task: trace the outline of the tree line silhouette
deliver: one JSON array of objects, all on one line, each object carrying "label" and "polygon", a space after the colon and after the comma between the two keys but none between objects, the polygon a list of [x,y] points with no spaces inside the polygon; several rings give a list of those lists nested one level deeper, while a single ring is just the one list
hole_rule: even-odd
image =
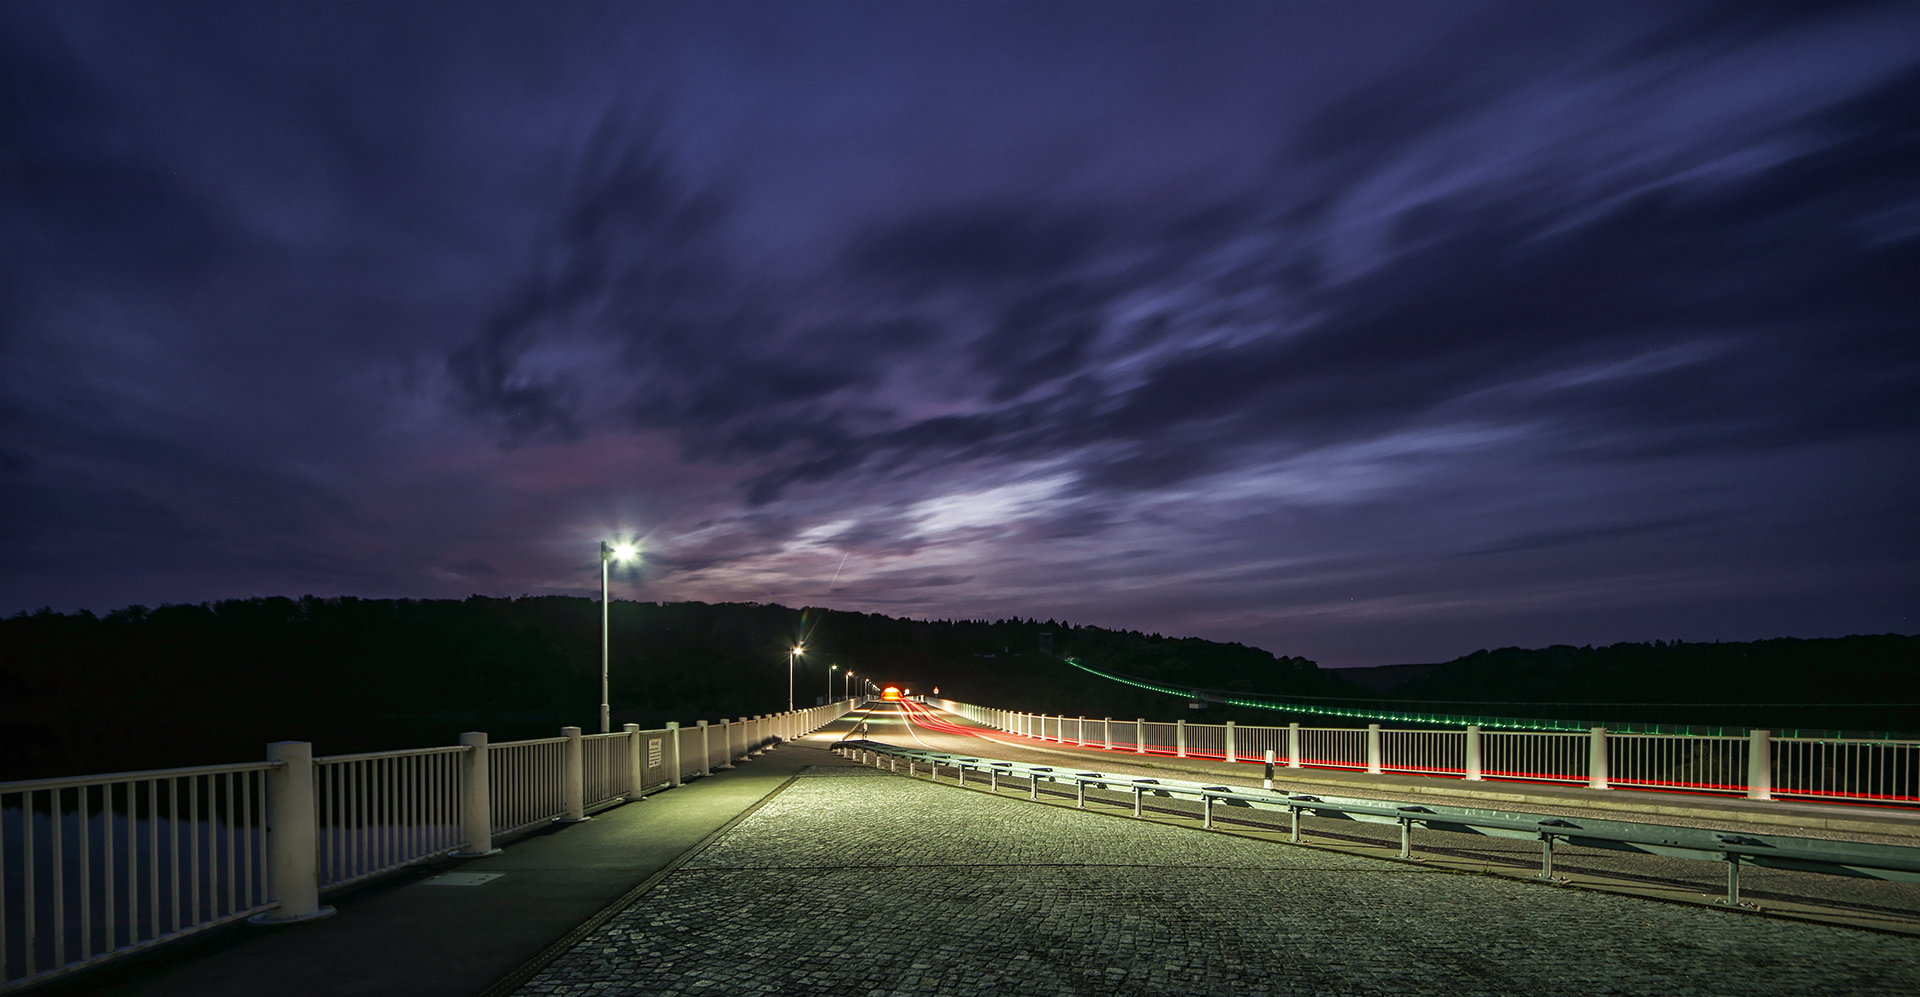
[{"label": "tree line silhouette", "polygon": [[[451,744],[462,730],[485,730],[496,740],[549,736],[565,725],[597,727],[600,619],[597,600],[558,596],[448,600],[382,600],[307,596],[121,609],[104,615],[42,611],[0,619],[0,781],[258,759],[271,740],[309,740],[320,754]],[[842,687],[835,664],[866,679],[1012,710],[1133,719],[1335,724],[1326,718],[1219,706],[1191,712],[1185,700],[1099,679],[1059,660],[1071,655],[1103,669],[1174,685],[1418,710],[1403,700],[1474,700],[1513,703],[1920,702],[1920,638],[1897,635],[1724,644],[1665,643],[1480,651],[1440,666],[1388,694],[1367,690],[1308,660],[1237,644],[1031,619],[921,620],[754,603],[615,603],[611,606],[611,698],[615,722],[649,725],[775,713],[787,706],[788,650],[805,641],[794,675],[795,704],[810,705]],[[1770,711],[1800,727],[1920,729],[1909,707],[1887,706],[1877,711]],[[1705,723],[1699,712],[1661,706],[1650,715],[1607,718]]]}]

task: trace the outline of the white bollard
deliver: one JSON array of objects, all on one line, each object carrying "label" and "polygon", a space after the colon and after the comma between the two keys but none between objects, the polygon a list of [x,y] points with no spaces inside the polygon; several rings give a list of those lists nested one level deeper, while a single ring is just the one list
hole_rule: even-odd
[{"label": "white bollard", "polygon": [[1225,722],[1225,761],[1229,763],[1237,763],[1237,755],[1235,739],[1235,722],[1230,720]]},{"label": "white bollard", "polygon": [[288,741],[268,745],[268,761],[279,763],[266,776],[266,854],[270,895],[278,906],[248,919],[250,923],[261,925],[292,923],[324,918],[336,912],[333,907],[319,905],[316,863],[316,823],[311,746],[310,742]]},{"label": "white bollard", "polygon": [[1187,758],[1187,724],[1185,719],[1181,719],[1176,722],[1176,757]]},{"label": "white bollard", "polygon": [[1270,790],[1274,789],[1274,781],[1275,753],[1271,748],[1265,751],[1264,764],[1264,776],[1263,789]]},{"label": "white bollard", "polygon": [[1381,745],[1381,732],[1380,725],[1376,723],[1368,725],[1366,737],[1366,772],[1370,774],[1381,774],[1382,770]]},{"label": "white bollard", "polygon": [[563,760],[561,778],[564,815],[554,820],[561,823],[581,822],[588,819],[584,813],[584,775],[582,729],[576,726],[562,727],[562,735],[568,739],[563,746]]},{"label": "white bollard", "polygon": [[701,756],[700,776],[705,777],[711,775],[711,751],[709,737],[709,721],[701,720],[696,722],[699,729]]},{"label": "white bollard", "polygon": [[1465,780],[1470,781],[1483,781],[1481,745],[1481,731],[1479,725],[1468,725],[1465,731]]},{"label": "white bollard", "polygon": [[1301,743],[1301,733],[1300,726],[1297,722],[1289,723],[1288,734],[1288,758],[1287,767],[1297,769],[1302,767],[1300,741]]},{"label": "white bollard", "polygon": [[1103,719],[1104,750],[1113,751],[1112,730],[1112,717],[1108,717]]},{"label": "white bollard", "polygon": [[1145,742],[1145,725],[1146,721],[1142,718],[1137,718],[1136,725],[1135,753],[1140,754],[1147,754],[1147,749]]},{"label": "white bollard", "polygon": [[682,767],[683,763],[680,727],[679,722],[668,722],[666,726],[670,743],[670,762],[671,766],[670,787],[678,788],[683,785]]},{"label": "white bollard", "polygon": [[500,853],[500,849],[493,847],[491,837],[491,805],[488,734],[484,732],[468,732],[460,735],[460,743],[469,750],[463,768],[463,792],[462,829],[465,847],[454,853],[454,857],[475,857]]},{"label": "white bollard", "polygon": [[1591,727],[1589,733],[1589,777],[1588,788],[1597,789],[1609,789],[1609,783],[1607,734],[1605,727]]}]

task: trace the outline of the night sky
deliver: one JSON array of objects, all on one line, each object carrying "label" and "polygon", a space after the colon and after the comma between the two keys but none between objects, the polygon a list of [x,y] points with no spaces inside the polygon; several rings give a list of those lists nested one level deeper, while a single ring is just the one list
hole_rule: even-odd
[{"label": "night sky", "polygon": [[1920,632],[1920,6],[1459,3],[480,5],[473,4],[0,5],[0,613],[296,594],[419,597],[597,592],[600,538],[641,540],[646,562],[616,577],[616,596],[648,600],[768,601],[927,618],[1021,616],[1246,642],[1334,667],[1443,660],[1484,647]]}]

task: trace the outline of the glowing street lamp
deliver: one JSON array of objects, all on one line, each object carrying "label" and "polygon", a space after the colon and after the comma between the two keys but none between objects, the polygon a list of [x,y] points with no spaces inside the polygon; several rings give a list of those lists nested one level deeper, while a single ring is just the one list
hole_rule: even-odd
[{"label": "glowing street lamp", "polygon": [[843,679],[843,700],[850,698],[850,681],[854,674],[853,670],[849,669],[846,673]]},{"label": "glowing street lamp", "polygon": [[831,700],[831,682],[834,672],[837,671],[839,666],[836,663],[830,666],[826,682],[825,698]]},{"label": "glowing street lamp", "polygon": [[791,649],[789,657],[789,713],[794,712],[794,666],[796,657],[804,653],[804,645],[797,645]]},{"label": "glowing street lamp", "polygon": [[630,544],[611,545],[604,541],[600,542],[602,614],[600,706],[600,733],[610,733],[609,676],[609,647],[608,636],[609,614],[608,581],[610,563],[614,561],[626,562],[636,556],[637,548]]}]

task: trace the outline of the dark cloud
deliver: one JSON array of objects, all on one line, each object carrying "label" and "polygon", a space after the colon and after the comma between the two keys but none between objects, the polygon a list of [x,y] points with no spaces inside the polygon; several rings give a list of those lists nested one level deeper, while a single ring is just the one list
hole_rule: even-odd
[{"label": "dark cloud", "polygon": [[[1499,5],[1146,7],[783,8],[749,31],[734,12],[700,7],[342,7],[14,6],[0,10],[0,263],[0,489],[14,602],[193,599],[283,590],[410,595],[567,590],[592,581],[591,540],[623,530],[648,546],[630,592],[653,598],[753,598],[832,583],[849,605],[1042,616],[1277,642],[1274,650],[1389,660],[1615,627],[1609,641],[1684,604],[1708,639],[1748,626],[1900,628],[1890,607],[1915,590],[1911,495],[1919,449],[1920,62],[1908,7],[1828,5]],[[67,566],[74,548],[127,552],[112,575]]]},{"label": "dark cloud", "polygon": [[996,204],[964,208],[938,209],[856,237],[846,252],[846,264],[857,272],[899,281],[916,288],[1044,279],[1068,270],[1088,258],[1099,230],[1091,214],[1062,214],[1048,206]]}]

